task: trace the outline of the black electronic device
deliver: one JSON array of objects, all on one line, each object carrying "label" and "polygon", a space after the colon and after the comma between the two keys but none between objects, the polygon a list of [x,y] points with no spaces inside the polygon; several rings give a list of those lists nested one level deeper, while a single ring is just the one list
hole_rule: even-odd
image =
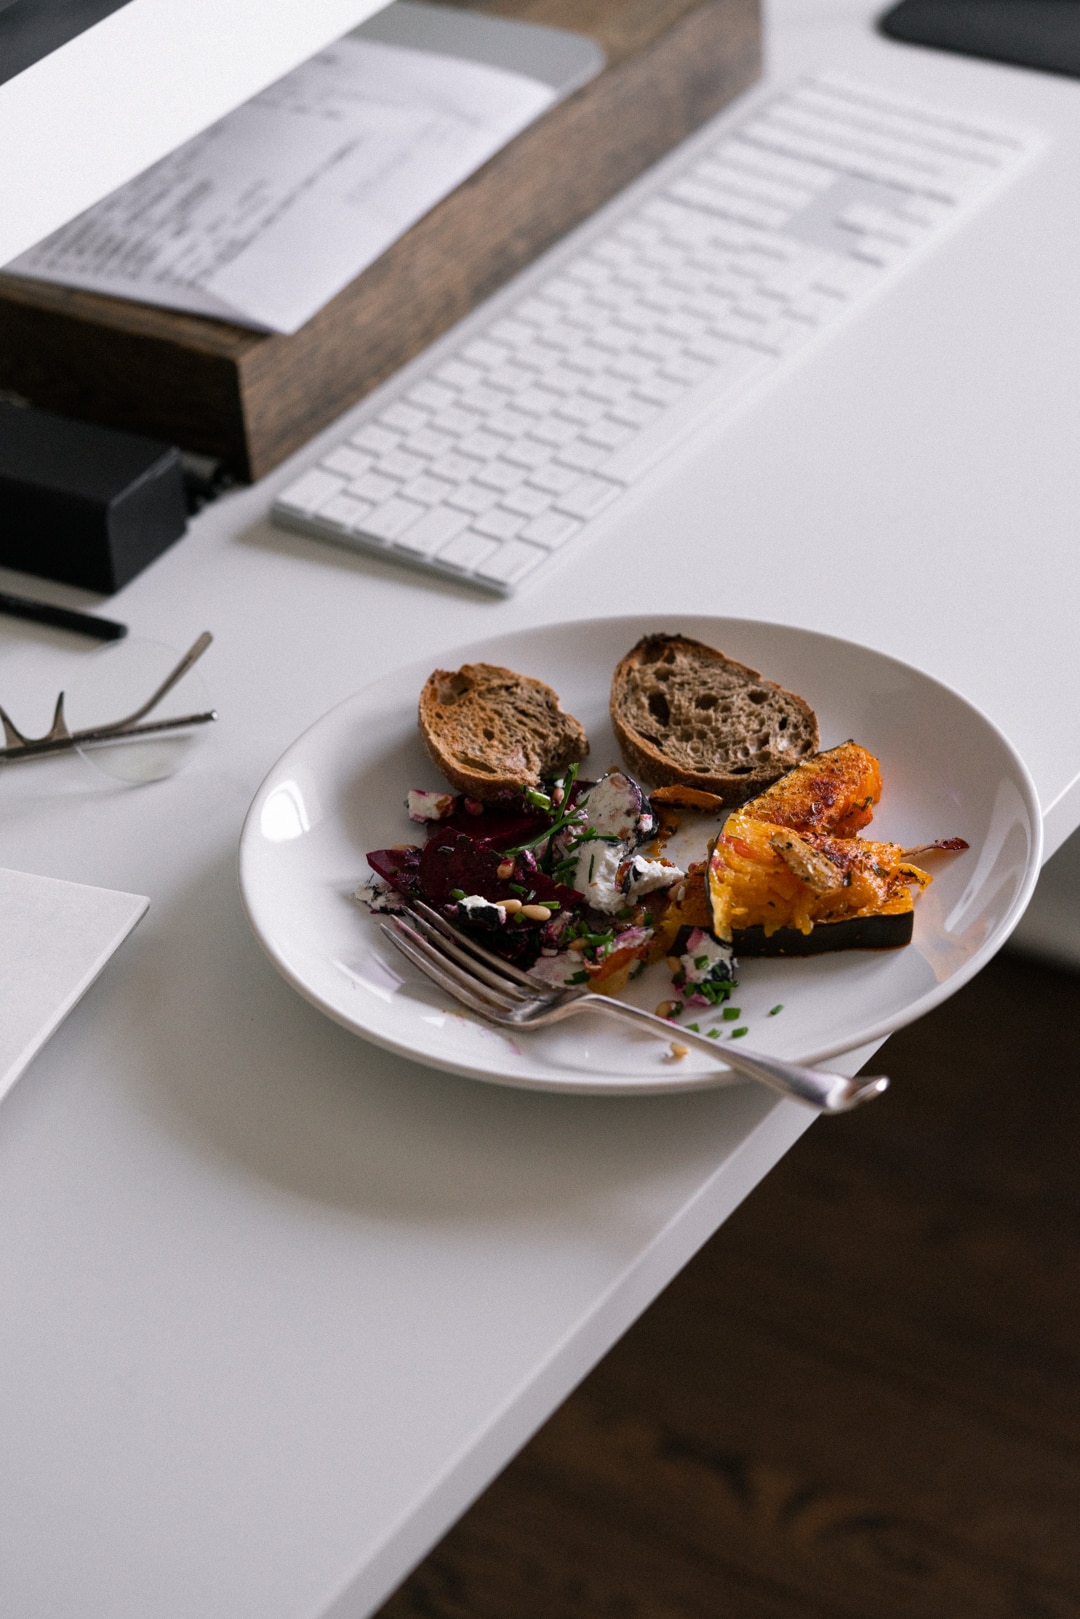
[{"label": "black electronic device", "polygon": [[880,30],[894,39],[1069,76],[1080,77],[1080,0],[903,0],[879,19]]},{"label": "black electronic device", "polygon": [[180,537],[188,524],[184,474],[179,452],[167,444],[135,434],[73,420],[35,409],[0,401],[0,565],[107,594],[120,588]]}]

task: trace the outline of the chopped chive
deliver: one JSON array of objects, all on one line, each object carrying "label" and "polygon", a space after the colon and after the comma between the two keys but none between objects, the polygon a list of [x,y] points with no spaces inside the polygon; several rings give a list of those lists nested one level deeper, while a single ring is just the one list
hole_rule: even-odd
[{"label": "chopped chive", "polygon": [[686,1027],[690,1030],[696,1033],[700,1033],[701,1031],[699,1026],[696,1022],[687,1024]]},{"label": "chopped chive", "polygon": [[726,1022],[736,1021],[741,1015],[741,1009],[736,1007],[724,1007],[721,1013],[722,1020]]},{"label": "chopped chive", "polygon": [[783,1010],[783,1003],[779,1003],[772,1008],[771,1008],[767,1015],[771,1017],[776,1015]]},{"label": "chopped chive", "polygon": [[450,897],[457,902],[467,898],[464,890],[460,888],[455,888],[450,891]]},{"label": "chopped chive", "polygon": [[712,1028],[707,1031],[707,1037],[711,1039],[718,1039],[720,1036],[720,1030],[716,1028]]},{"label": "chopped chive", "polygon": [[519,897],[525,895],[527,891],[524,885],[511,882],[508,885],[512,892]]},{"label": "chopped chive", "polygon": [[747,1026],[742,1026],[731,1031],[731,1037],[732,1039],[744,1037],[749,1031]]}]

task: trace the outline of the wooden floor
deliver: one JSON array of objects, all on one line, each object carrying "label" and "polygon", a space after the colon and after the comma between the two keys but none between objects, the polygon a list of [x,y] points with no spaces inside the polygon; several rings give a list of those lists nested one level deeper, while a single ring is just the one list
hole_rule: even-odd
[{"label": "wooden floor", "polygon": [[1001,956],[967,990],[884,1048],[894,1087],[886,1098],[847,1118],[819,1122],[681,1275],[386,1605],[379,1619],[1079,1619],[1080,1596],[1080,978]]}]

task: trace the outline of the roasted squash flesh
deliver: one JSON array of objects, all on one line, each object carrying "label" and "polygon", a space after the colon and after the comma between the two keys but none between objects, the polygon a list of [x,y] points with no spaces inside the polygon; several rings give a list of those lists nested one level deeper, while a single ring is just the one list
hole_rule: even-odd
[{"label": "roasted squash flesh", "polygon": [[[707,889],[712,933],[726,942],[759,928],[765,941],[784,928],[807,937],[815,927],[863,918],[906,915],[913,909],[913,892],[931,881],[928,875],[909,861],[899,846],[854,836],[870,819],[882,788],[878,761],[864,749],[851,742],[808,760],[729,818],[709,851]],[[903,925],[884,931],[905,943]],[[843,939],[857,940],[860,930],[846,929]]]},{"label": "roasted squash flesh", "polygon": [[878,760],[864,748],[851,741],[809,758],[744,806],[741,812],[755,819],[805,832],[827,832],[838,838],[851,838],[870,822],[883,788]]}]

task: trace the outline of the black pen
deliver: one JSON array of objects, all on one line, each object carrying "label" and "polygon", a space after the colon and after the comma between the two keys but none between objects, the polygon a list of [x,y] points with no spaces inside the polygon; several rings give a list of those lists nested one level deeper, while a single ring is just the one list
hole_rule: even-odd
[{"label": "black pen", "polygon": [[128,634],[126,625],[113,620],[0,592],[0,613],[58,627],[105,641],[119,640]]}]

